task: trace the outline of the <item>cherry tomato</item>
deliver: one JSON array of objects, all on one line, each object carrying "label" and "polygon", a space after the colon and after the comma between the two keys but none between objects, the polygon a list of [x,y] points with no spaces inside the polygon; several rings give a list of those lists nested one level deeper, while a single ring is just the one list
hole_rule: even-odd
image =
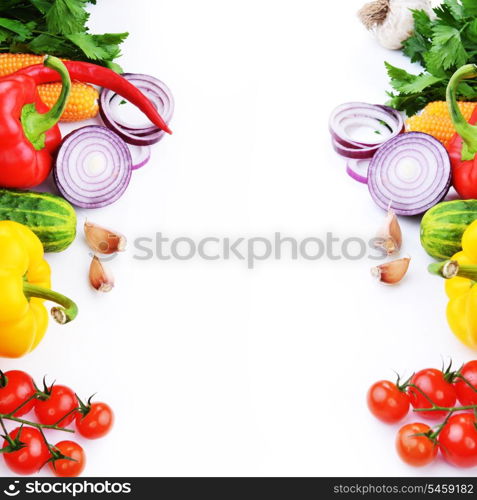
[{"label": "cherry tomato", "polygon": [[49,463],[49,466],[55,476],[60,477],[76,477],[80,475],[85,468],[86,458],[83,448],[75,442],[66,440],[67,441],[62,441],[56,444],[54,448],[66,457],[74,460],[62,459],[58,459]]},{"label": "cherry tomato", "polygon": [[107,404],[99,402],[95,402],[90,404],[86,414],[78,413],[76,416],[76,427],[79,433],[84,437],[90,439],[96,439],[105,436],[112,428],[114,421],[114,414],[111,408]]},{"label": "cherry tomato", "polygon": [[[460,374],[467,380],[465,381],[460,378],[457,378],[454,386],[456,392],[457,398],[462,405],[473,405],[477,404],[477,360],[473,360],[465,364],[460,371]],[[471,387],[467,382],[471,383]]]},{"label": "cherry tomato", "polygon": [[[14,440],[20,432],[19,439],[25,446],[17,451],[3,453],[4,459],[8,467],[15,473],[23,475],[30,475],[36,473],[47,461],[50,457],[50,452],[39,430],[31,427],[18,427],[8,434]],[[4,440],[3,447],[9,446],[8,441]]]},{"label": "cherry tomato", "polygon": [[[50,425],[56,424],[58,422],[62,419],[58,425],[61,427],[66,427],[75,419],[75,412],[72,411],[78,406],[78,402],[75,393],[68,387],[60,385],[54,385],[46,399],[42,400],[42,399],[37,400],[35,407],[35,413],[40,423]],[[65,419],[61,418],[68,414],[69,414]]]},{"label": "cherry tomato", "polygon": [[[0,382],[4,380],[5,384],[4,386],[0,385],[0,413],[5,414],[9,414],[29,398],[33,396],[36,392],[33,380],[27,373],[17,370],[7,371],[0,379]],[[34,406],[36,401],[33,399],[13,414],[18,417],[28,413]]]},{"label": "cherry tomato", "polygon": [[427,465],[433,461],[437,455],[438,447],[429,437],[416,435],[429,432],[432,429],[427,425],[423,423],[411,423],[403,426],[398,432],[396,439],[396,449],[401,459],[407,464],[418,467]]},{"label": "cherry tomato", "polygon": [[[420,391],[410,386],[408,390],[411,403],[414,408],[429,408],[433,406],[422,393],[423,393],[438,406],[447,407],[454,407],[456,400],[456,394],[453,385],[446,380],[442,371],[430,368],[422,370],[416,373],[411,379],[410,383],[418,387]],[[418,412],[421,417],[435,420],[444,418],[448,413],[444,411],[431,411],[427,412]]]},{"label": "cherry tomato", "polygon": [[401,390],[394,383],[384,380],[375,383],[369,390],[367,396],[368,407],[373,415],[380,420],[387,423],[395,423],[403,419],[408,414],[410,402],[408,394]]},{"label": "cherry tomato", "polygon": [[459,413],[451,416],[438,436],[439,446],[444,457],[448,462],[458,467],[472,467],[477,465],[477,424],[475,416],[471,413]]}]

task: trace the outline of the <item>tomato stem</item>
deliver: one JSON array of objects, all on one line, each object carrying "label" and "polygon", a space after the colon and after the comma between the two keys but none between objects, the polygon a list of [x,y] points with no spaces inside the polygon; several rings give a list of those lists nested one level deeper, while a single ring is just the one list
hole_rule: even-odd
[{"label": "tomato stem", "polygon": [[[410,387],[418,391],[425,399],[431,403],[432,407],[436,407],[437,406],[431,398],[426,394],[417,386],[413,384],[408,384],[408,387]],[[421,409],[413,409],[415,410],[424,411],[430,408],[423,408]]]},{"label": "tomato stem", "polygon": [[0,424],[4,433],[4,436],[6,440],[9,444],[10,446],[13,444],[13,440],[12,439],[9,435],[4,423],[3,419],[0,416]]},{"label": "tomato stem", "polygon": [[477,409],[477,405],[468,405],[452,407],[444,407],[436,405],[432,406],[434,407],[428,408],[415,408],[412,410],[416,412],[431,411],[452,412],[464,410],[472,410]]},{"label": "tomato stem", "polygon": [[75,408],[71,410],[60,418],[54,425],[58,426],[62,421],[72,414],[79,411],[81,409],[77,407],[75,407]]},{"label": "tomato stem", "polygon": [[19,411],[17,410],[19,410],[29,403],[31,400],[36,399],[37,396],[36,393],[34,394],[28,398],[23,402],[16,408],[8,414],[5,418],[6,418],[9,416],[15,416],[13,415]]},{"label": "tomato stem", "polygon": [[413,408],[413,412],[437,411],[446,412],[453,412],[462,410],[477,409],[477,405],[470,405],[450,407],[443,407],[435,404],[433,400],[418,387],[413,384],[409,384],[409,386],[415,389],[420,392],[420,393],[425,399],[431,403],[432,407],[420,408]]},{"label": "tomato stem", "polygon": [[29,426],[34,427],[40,430],[43,429],[47,429],[58,430],[71,433],[76,432],[72,429],[63,428],[55,424],[50,425],[33,422],[28,420],[16,417],[10,414],[0,414],[0,423],[6,434],[8,437],[8,432],[7,432],[3,422],[3,419],[12,421]]},{"label": "tomato stem", "polygon": [[395,372],[397,376],[396,385],[396,386],[400,392],[405,392],[408,387],[410,386],[410,382],[413,376],[412,374],[406,381],[401,384],[401,379],[400,375],[396,372]]},{"label": "tomato stem", "polygon": [[460,373],[458,371],[455,375],[455,378],[459,378],[475,392],[477,392],[477,390],[471,382],[465,377]]}]

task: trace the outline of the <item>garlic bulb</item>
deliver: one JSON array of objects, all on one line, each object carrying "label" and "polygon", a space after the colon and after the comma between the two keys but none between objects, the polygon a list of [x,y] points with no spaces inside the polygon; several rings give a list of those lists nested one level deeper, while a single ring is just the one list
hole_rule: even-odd
[{"label": "garlic bulb", "polygon": [[411,9],[416,10],[423,10],[432,15],[431,2],[428,0],[376,0],[363,6],[358,13],[359,18],[367,29],[372,31],[380,44],[387,49],[400,49],[402,46],[402,42],[411,36],[414,28],[414,23]]}]

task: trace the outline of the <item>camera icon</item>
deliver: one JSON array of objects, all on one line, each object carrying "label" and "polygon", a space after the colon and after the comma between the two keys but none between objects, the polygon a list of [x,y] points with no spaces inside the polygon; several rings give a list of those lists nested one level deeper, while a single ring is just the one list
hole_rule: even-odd
[{"label": "camera icon", "polygon": [[19,493],[20,495],[20,491],[17,487],[17,485],[21,482],[19,481],[15,481],[12,483],[3,491],[5,495],[12,497],[17,496]]}]

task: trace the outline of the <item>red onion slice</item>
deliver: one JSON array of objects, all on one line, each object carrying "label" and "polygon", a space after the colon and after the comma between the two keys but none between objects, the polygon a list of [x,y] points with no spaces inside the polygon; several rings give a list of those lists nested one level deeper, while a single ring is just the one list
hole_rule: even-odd
[{"label": "red onion slice", "polygon": [[364,184],[368,184],[368,171],[370,160],[366,159],[349,159],[347,163],[346,171],[350,177],[359,182]]},{"label": "red onion slice", "polygon": [[[329,128],[332,138],[333,147],[342,156],[359,159],[371,158],[385,142],[403,132],[404,128],[403,118],[399,112],[386,106],[355,102],[349,102],[341,105],[334,109],[329,120]],[[360,133],[363,137],[359,137]]]},{"label": "red onion slice", "polygon": [[381,146],[365,147],[358,148],[356,147],[347,147],[343,145],[332,139],[332,145],[336,152],[340,155],[347,158],[354,159],[371,159],[379,148]]},{"label": "red onion slice", "polygon": [[117,135],[106,127],[98,126],[85,126],[70,133],[64,138],[57,155],[54,173],[54,177],[58,188],[63,197],[76,206],[84,208],[99,208],[113,203],[123,195],[130,181],[132,170],[132,161],[131,154],[126,143]]},{"label": "red onion slice", "polygon": [[151,155],[151,146],[142,146],[128,145],[131,154],[132,160],[132,170],[138,169],[142,167],[149,162]]},{"label": "red onion slice", "polygon": [[451,182],[451,168],[448,153],[442,144],[436,139],[430,135],[418,132],[410,132],[395,137],[384,144],[378,151],[370,163],[368,173],[368,188],[375,203],[386,211],[390,206],[398,215],[416,215],[424,212],[443,199],[449,190]]},{"label": "red onion slice", "polygon": [[[105,125],[116,133],[129,144],[138,145],[138,146],[149,145],[156,143],[164,137],[165,133],[141,115],[140,121],[128,119],[125,112],[126,111],[123,98],[112,91],[108,89],[103,88],[100,98],[100,113]],[[147,75],[128,73],[121,75],[142,91],[154,105],[164,119],[166,123],[170,123],[174,110],[174,100],[168,87],[161,81],[151,76]]]}]

